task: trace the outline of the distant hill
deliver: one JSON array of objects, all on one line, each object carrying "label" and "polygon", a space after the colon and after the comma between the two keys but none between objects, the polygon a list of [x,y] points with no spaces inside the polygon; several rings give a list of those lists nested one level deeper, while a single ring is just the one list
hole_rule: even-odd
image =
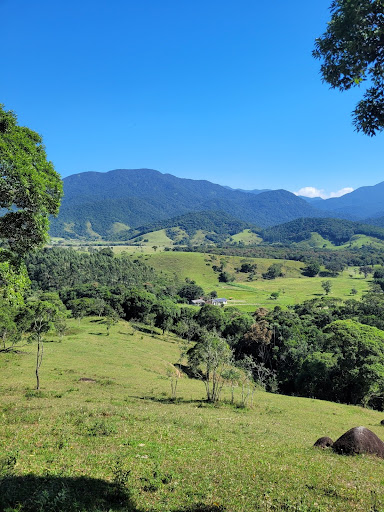
[{"label": "distant hill", "polygon": [[254,189],[250,190],[242,189],[236,188],[238,189],[234,189],[230,187],[226,186],[227,189],[237,191],[254,194],[256,195],[261,193],[271,191],[271,189]]},{"label": "distant hill", "polygon": [[90,172],[77,174],[64,178],[64,197],[59,216],[52,220],[50,232],[52,236],[95,238],[109,238],[130,229],[189,213],[203,211],[221,211],[234,218],[263,227],[275,225],[301,217],[325,217],[327,213],[315,208],[302,199],[284,190],[275,190],[256,194],[234,190],[202,180],[181,179],[171,175],[148,169],[137,169],[131,170],[119,169],[104,173]]},{"label": "distant hill", "polygon": [[384,212],[380,212],[377,216],[364,219],[364,223],[384,228]]},{"label": "distant hill", "polygon": [[261,231],[261,229],[252,224],[234,218],[224,212],[216,211],[199,212],[191,213],[165,220],[156,222],[151,224],[120,232],[116,236],[116,240],[129,240],[144,236],[149,233],[161,230],[166,230],[166,235],[172,240],[177,243],[184,243],[193,242],[194,237],[198,232],[200,241],[205,242],[222,243],[232,236],[248,229],[256,233]]},{"label": "distant hill", "polygon": [[317,233],[323,238],[331,242],[336,245],[340,245],[350,241],[353,236],[358,235],[364,235],[384,240],[384,229],[379,227],[346,220],[330,218],[317,219],[313,218],[303,218],[263,230],[261,236],[265,242],[275,243],[277,242],[285,244],[303,242],[301,241],[310,240],[313,233]]},{"label": "distant hill", "polygon": [[348,218],[352,220],[363,220],[370,217],[374,217],[379,215],[383,215],[384,209],[384,181],[376,185],[361,187],[352,192],[337,198],[332,198],[316,202],[316,208],[329,212],[335,217],[344,218]]},{"label": "distant hill", "polygon": [[314,197],[298,196],[299,197],[311,204],[316,203],[317,205],[317,203],[325,200],[320,197]]}]

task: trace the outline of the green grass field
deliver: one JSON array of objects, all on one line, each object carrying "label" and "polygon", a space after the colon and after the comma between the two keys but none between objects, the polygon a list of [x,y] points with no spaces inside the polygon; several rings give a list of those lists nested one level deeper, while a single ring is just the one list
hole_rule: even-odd
[{"label": "green grass field", "polygon": [[[384,438],[384,428],[380,424],[383,414],[365,409],[315,400],[281,396],[256,391],[252,407],[243,409],[226,403],[216,406],[205,403],[203,382],[183,376],[179,382],[176,402],[169,401],[170,384],[167,372],[179,358],[178,340],[174,337],[142,332],[124,321],[113,327],[109,336],[98,318],[70,321],[70,330],[61,343],[54,337],[48,337],[41,372],[42,391],[34,392],[34,345],[28,345],[18,354],[0,354],[0,509],[8,512],[81,510],[96,511],[230,512],[253,511],[346,511],[376,512],[384,510],[384,466],[382,460],[371,456],[343,457],[311,447],[318,437],[328,435],[335,439],[351,427],[363,425]],[[224,398],[229,398],[229,389],[225,389]]]},{"label": "green grass field", "polygon": [[310,239],[294,244],[299,247],[308,247],[325,248],[333,250],[342,250],[347,249],[360,248],[364,246],[371,247],[377,249],[383,249],[384,245],[384,241],[377,238],[365,235],[359,234],[352,236],[350,240],[344,244],[338,245],[333,244],[332,242],[324,238],[317,232],[313,232]]},{"label": "green grass field", "polygon": [[[213,290],[217,291],[219,297],[224,297],[229,299],[228,305],[233,305],[247,311],[253,311],[258,307],[272,308],[276,305],[285,306],[298,303],[325,295],[320,282],[330,279],[332,288],[330,296],[345,299],[353,297],[351,290],[356,288],[357,294],[353,296],[358,299],[369,287],[369,279],[364,279],[358,272],[356,268],[348,268],[336,278],[317,277],[313,278],[304,277],[301,272],[304,267],[304,263],[287,260],[277,260],[262,258],[246,258],[246,260],[257,264],[256,278],[252,282],[247,281],[248,274],[236,273],[235,269],[240,267],[245,258],[228,256],[214,256],[207,254],[196,253],[163,252],[148,254],[144,256],[145,261],[157,270],[176,275],[183,279],[187,277],[194,280],[208,293]],[[234,275],[236,280],[232,283],[219,283],[218,274],[212,270],[212,265],[219,265],[223,259],[226,263],[225,270]],[[285,277],[272,280],[265,280],[261,276],[272,263],[282,263]],[[271,299],[271,293],[278,292],[280,296],[275,300]]]}]

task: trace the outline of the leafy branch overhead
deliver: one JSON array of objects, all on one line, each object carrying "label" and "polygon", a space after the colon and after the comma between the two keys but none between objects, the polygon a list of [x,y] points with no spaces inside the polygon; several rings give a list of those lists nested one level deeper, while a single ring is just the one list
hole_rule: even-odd
[{"label": "leafy branch overhead", "polygon": [[367,82],[367,88],[353,112],[353,122],[357,130],[371,136],[384,129],[384,5],[382,0],[334,0],[330,6],[331,16],[327,30],[321,37],[316,39],[313,54],[315,58],[322,60],[321,71],[322,79],[334,88],[344,91]]},{"label": "leafy branch overhead", "polygon": [[58,213],[62,192],[62,184],[59,174],[55,171],[52,163],[48,161],[44,146],[40,135],[26,127],[18,126],[16,115],[11,111],[6,111],[0,103],[0,208],[5,209],[6,213],[0,219],[0,238],[8,249],[20,256],[32,249],[43,245],[47,238],[49,223],[49,215],[54,215]]}]

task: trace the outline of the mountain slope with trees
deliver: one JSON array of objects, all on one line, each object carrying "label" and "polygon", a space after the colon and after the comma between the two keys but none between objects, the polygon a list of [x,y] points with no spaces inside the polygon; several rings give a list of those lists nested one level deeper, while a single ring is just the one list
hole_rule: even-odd
[{"label": "mountain slope with trees", "polygon": [[302,218],[264,230],[262,233],[263,240],[267,242],[273,243],[277,242],[287,244],[309,240],[312,233],[317,233],[325,239],[330,241],[336,245],[340,245],[349,241],[352,236],[359,234],[374,237],[384,241],[384,230],[383,228],[346,220],[330,218],[321,219],[309,218]]},{"label": "mountain slope with trees", "polygon": [[188,213],[210,210],[223,212],[242,221],[256,224],[265,227],[284,222],[300,217],[322,217],[326,215],[293,194],[284,190],[262,192],[256,195],[229,189],[225,187],[201,180],[182,179],[150,169],[129,170],[120,169],[104,173],[89,172],[77,174],[64,178],[64,197],[58,219],[52,220],[51,235],[74,238],[78,237],[95,238],[100,237],[109,238],[115,223],[122,223],[129,229]]},{"label": "mountain slope with trees", "polygon": [[323,210],[331,213],[331,216],[342,218],[348,218],[352,220],[364,220],[365,218],[372,217],[382,214],[384,210],[384,182],[371,186],[367,186],[361,187],[349,193],[337,198],[331,198],[323,201],[319,201],[315,203],[317,209]]},{"label": "mountain slope with trees", "polygon": [[181,232],[186,242],[189,242],[198,231],[202,231],[207,242],[211,241],[214,242],[224,241],[228,238],[246,229],[250,229],[254,232],[259,232],[261,229],[253,224],[238,220],[224,212],[218,211],[201,211],[203,212],[190,213],[162,221],[160,221],[133,229],[126,231],[122,231],[116,235],[116,239],[129,240],[142,236],[151,232],[165,229],[168,237],[174,240],[176,232]]}]

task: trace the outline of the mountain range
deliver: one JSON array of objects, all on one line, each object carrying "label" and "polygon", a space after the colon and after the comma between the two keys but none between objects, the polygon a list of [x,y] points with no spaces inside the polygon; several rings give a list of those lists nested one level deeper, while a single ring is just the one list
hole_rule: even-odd
[{"label": "mountain range", "polygon": [[345,196],[338,198],[310,202],[285,190],[252,191],[236,190],[206,181],[180,178],[149,169],[117,169],[105,173],[93,172],[78,173],[64,178],[64,196],[59,215],[51,221],[51,235],[69,238],[99,238],[114,239],[126,231],[193,212],[204,212],[209,216],[209,212],[222,212],[232,218],[264,228],[288,222],[298,218],[318,218],[335,217],[356,220],[384,216],[384,182],[372,187],[363,187]]}]

